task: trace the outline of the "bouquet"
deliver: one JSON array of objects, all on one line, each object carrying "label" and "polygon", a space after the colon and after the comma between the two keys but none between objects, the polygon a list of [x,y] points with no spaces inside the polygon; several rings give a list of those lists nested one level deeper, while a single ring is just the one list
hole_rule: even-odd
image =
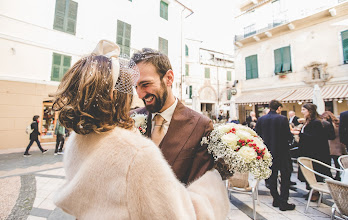
[{"label": "bouquet", "polygon": [[232,174],[235,172],[245,173],[249,172],[253,174],[256,179],[267,179],[271,174],[272,156],[263,142],[262,138],[258,136],[256,132],[250,128],[245,126],[233,123],[226,124],[220,124],[214,125],[214,129],[209,136],[203,138],[201,144],[207,144],[208,152],[214,156],[215,164],[219,171],[224,177],[226,173]]},{"label": "bouquet", "polygon": [[137,129],[138,131],[139,129],[139,131],[143,136],[146,132],[147,126],[147,118],[148,116],[144,114],[140,114],[134,113],[130,116],[134,121],[134,124]]}]

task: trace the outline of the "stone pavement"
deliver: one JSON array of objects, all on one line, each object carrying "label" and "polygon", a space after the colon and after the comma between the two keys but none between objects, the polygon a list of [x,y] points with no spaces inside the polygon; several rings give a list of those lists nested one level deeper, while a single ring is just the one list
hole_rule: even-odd
[{"label": "stone pavement", "polygon": [[[0,150],[0,220],[20,220],[24,219],[33,220],[40,220],[44,219],[55,220],[68,220],[76,218],[65,213],[54,205],[53,198],[59,188],[64,182],[64,171],[62,161],[62,155],[53,156],[54,150],[54,144],[44,144],[43,147],[51,150],[43,156],[34,143],[30,153],[33,155],[27,159],[22,156],[24,149]],[[265,219],[269,220],[274,219],[280,220],[291,219],[313,219],[317,220],[326,219],[330,219],[331,207],[333,201],[329,195],[324,195],[323,203],[318,207],[312,201],[308,213],[303,213],[307,202],[302,196],[308,192],[305,189],[305,184],[296,180],[297,165],[294,165],[294,172],[292,176],[292,181],[298,182],[294,190],[291,190],[289,202],[296,204],[296,209],[292,211],[287,211],[283,212],[272,206],[272,198],[263,181],[260,182],[259,189],[259,203],[256,207],[257,215],[257,219]],[[237,220],[252,219],[252,204],[251,195],[234,192],[230,194],[231,207],[228,220],[236,219]]]}]

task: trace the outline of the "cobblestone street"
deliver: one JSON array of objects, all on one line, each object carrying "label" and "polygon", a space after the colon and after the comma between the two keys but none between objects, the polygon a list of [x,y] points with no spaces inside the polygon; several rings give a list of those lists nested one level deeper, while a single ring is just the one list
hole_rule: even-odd
[{"label": "cobblestone street", "polygon": [[[53,144],[45,144],[44,148],[51,149],[48,153],[43,155],[33,147],[31,152],[32,156],[28,158],[22,156],[24,149],[2,150],[0,154],[0,219],[19,220],[25,219],[32,220],[36,220],[47,219],[51,220],[66,219],[68,220],[76,218],[65,213],[53,204],[53,198],[59,188],[64,182],[64,173],[62,159],[62,155],[54,155]],[[289,202],[296,204],[296,209],[292,211],[287,211],[283,212],[272,206],[272,198],[263,180],[260,182],[259,193],[259,203],[256,207],[257,215],[257,219],[275,219],[279,220],[286,219],[313,219],[317,220],[324,219],[330,219],[331,207],[333,201],[329,195],[324,195],[323,203],[318,207],[312,201],[308,212],[304,213],[305,206],[307,201],[302,196],[308,192],[305,189],[305,184],[297,181],[297,166],[294,165],[295,172],[292,176],[292,181],[298,182],[294,189],[290,191],[290,197]],[[231,206],[231,210],[228,219],[233,219],[240,220],[252,218],[252,199],[250,195],[233,192],[230,196]]]}]

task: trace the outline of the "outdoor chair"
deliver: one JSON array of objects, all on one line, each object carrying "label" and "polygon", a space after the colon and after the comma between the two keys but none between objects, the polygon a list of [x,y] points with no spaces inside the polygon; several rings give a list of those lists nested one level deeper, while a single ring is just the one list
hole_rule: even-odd
[{"label": "outdoor chair", "polygon": [[343,155],[338,158],[338,162],[341,168],[343,169],[347,169],[348,167],[348,155]]},{"label": "outdoor chair", "polygon": [[239,173],[235,172],[233,176],[226,181],[226,185],[228,192],[229,198],[232,192],[234,192],[248,194],[252,195],[253,213],[253,219],[256,220],[256,200],[259,205],[258,195],[258,191],[259,181],[261,181],[257,179],[253,179],[253,180],[249,182],[249,173]]},{"label": "outdoor chair", "polygon": [[335,204],[332,207],[331,219],[348,219],[348,202],[346,201],[348,197],[348,184],[342,183],[342,182],[330,179],[325,179],[326,182],[330,191]]},{"label": "outdoor chair", "polygon": [[320,205],[323,194],[324,193],[330,194],[330,192],[328,188],[326,183],[321,182],[317,182],[315,174],[316,175],[320,176],[326,179],[332,179],[332,178],[318,172],[313,169],[313,163],[319,164],[319,165],[327,167],[331,169],[333,169],[340,172],[343,172],[343,170],[330,166],[320,161],[311,158],[305,157],[299,157],[298,160],[299,165],[304,177],[310,186],[311,188],[309,195],[308,200],[306,207],[305,212],[307,212],[309,205],[313,192],[313,191],[317,191],[321,194],[320,195],[318,202],[318,208]]}]

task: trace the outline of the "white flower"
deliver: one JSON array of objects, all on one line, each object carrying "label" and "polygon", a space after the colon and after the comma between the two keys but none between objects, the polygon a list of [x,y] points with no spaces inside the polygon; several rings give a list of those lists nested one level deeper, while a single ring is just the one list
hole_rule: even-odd
[{"label": "white flower", "polygon": [[230,133],[223,135],[221,138],[222,142],[223,142],[233,149],[233,150],[237,149],[238,145],[237,147],[237,142],[239,139],[237,135],[236,137],[236,135],[232,133]]},{"label": "white flower", "polygon": [[139,128],[140,127],[145,124],[146,124],[146,122],[147,116],[143,114],[135,114],[134,117],[132,117],[135,123],[135,127]]},{"label": "white flower", "polygon": [[249,140],[252,139],[252,138],[251,134],[243,130],[238,130],[237,129],[236,134],[240,139],[245,141],[249,139]]},{"label": "white flower", "polygon": [[262,141],[260,139],[256,138],[252,138],[253,142],[251,143],[255,143],[258,148],[259,146],[259,150],[263,150],[265,147],[266,149],[266,147]]},{"label": "white flower", "polygon": [[234,126],[236,124],[231,123],[227,123],[229,124],[223,125],[218,127],[218,131],[222,133],[226,133],[230,131]]},{"label": "white flower", "polygon": [[243,147],[238,151],[238,154],[244,159],[246,163],[250,163],[251,161],[256,159],[257,155],[257,154],[253,148],[249,147],[245,147],[247,146]]},{"label": "white flower", "polygon": [[263,155],[264,160],[270,160],[272,157],[270,153],[266,147],[265,152],[264,157]]}]

